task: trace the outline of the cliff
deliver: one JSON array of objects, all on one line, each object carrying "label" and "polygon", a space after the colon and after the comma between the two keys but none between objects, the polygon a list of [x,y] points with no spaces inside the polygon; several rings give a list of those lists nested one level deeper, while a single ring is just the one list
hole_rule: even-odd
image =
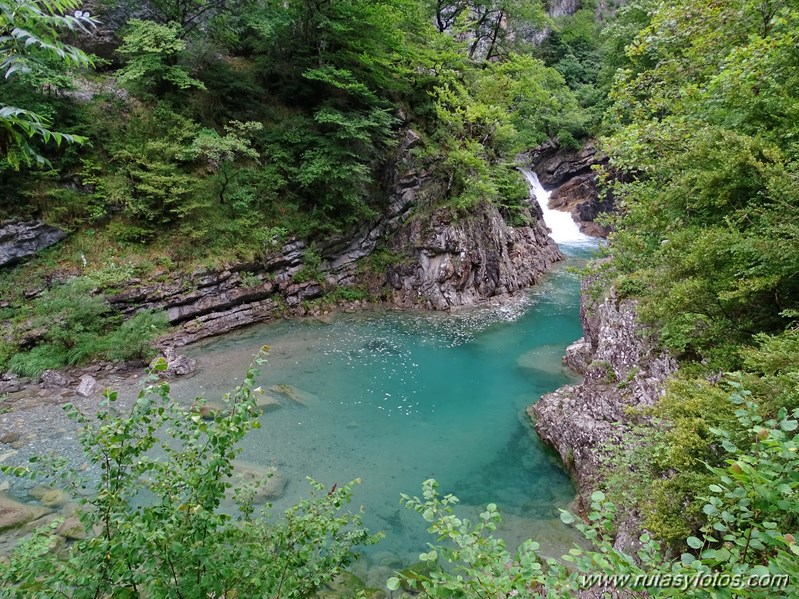
[{"label": "cliff", "polygon": [[434,212],[430,218],[417,218],[406,224],[390,242],[391,251],[399,255],[405,253],[407,258],[389,269],[388,281],[392,289],[391,300],[400,306],[420,306],[428,309],[445,310],[474,304],[491,297],[509,295],[533,285],[553,263],[564,258],[549,236],[545,224],[527,210],[525,215],[532,224],[515,228],[508,224],[495,206],[483,202],[467,217],[455,218],[449,208],[442,208]]},{"label": "cliff", "polygon": [[[650,406],[657,402],[665,390],[665,379],[677,369],[677,362],[666,353],[657,349],[651,335],[636,320],[636,301],[618,298],[612,292],[600,300],[592,300],[588,292],[589,280],[583,282],[581,313],[584,336],[567,349],[564,361],[570,368],[585,376],[580,384],[565,386],[544,396],[527,410],[540,436],[557,450],[566,465],[575,477],[581,510],[590,504],[590,496],[600,479],[603,460],[607,447],[621,444],[630,427],[626,412],[627,408]],[[635,522],[628,521],[620,524],[617,546],[629,546],[637,538]]]},{"label": "cliff", "polygon": [[[387,170],[383,185],[388,198],[382,215],[343,236],[311,242],[300,239],[266,249],[262,261],[175,277],[164,282],[132,281],[126,290],[109,298],[112,306],[128,316],[142,309],[165,311],[174,331],[160,341],[163,346],[179,346],[255,323],[286,312],[305,314],[306,301],[316,299],[335,289],[355,285],[368,286],[374,295],[386,297],[398,306],[442,310],[472,305],[493,297],[512,294],[533,285],[553,262],[563,259],[555,244],[550,238],[532,200],[522,215],[530,225],[517,227],[509,225],[494,204],[482,203],[469,213],[455,217],[449,207],[436,208],[434,177],[411,157],[409,151],[420,142],[418,136],[408,130],[394,162]],[[364,264],[377,249],[389,252],[392,263],[386,272],[375,272]],[[309,255],[316,259],[311,265]]]}]

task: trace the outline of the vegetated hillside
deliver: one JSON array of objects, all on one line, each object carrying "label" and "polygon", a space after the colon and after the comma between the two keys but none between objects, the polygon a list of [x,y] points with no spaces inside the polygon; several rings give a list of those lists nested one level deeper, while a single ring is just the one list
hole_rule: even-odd
[{"label": "vegetated hillside", "polygon": [[[703,4],[677,1],[665,6],[647,2],[632,3],[621,15],[615,30],[639,31],[629,38],[626,53],[612,56],[616,73],[605,123],[610,134],[605,140],[612,168],[624,172],[623,183],[614,184],[618,213],[611,245],[612,260],[607,278],[622,296],[638,297],[640,318],[656,332],[663,346],[682,362],[681,370],[669,385],[666,397],[647,416],[659,421],[655,428],[647,425],[616,468],[615,496],[641,508],[645,526],[677,549],[728,504],[704,508],[713,475],[706,466],[722,466],[750,444],[749,429],[795,414],[799,404],[796,383],[799,372],[799,338],[797,331],[799,300],[799,95],[797,40],[799,9],[789,2],[722,2]],[[796,532],[796,474],[751,513],[753,531],[765,521],[775,521],[784,533]],[[749,489],[755,495],[778,483],[767,474]],[[752,393],[730,403],[731,381]],[[740,420],[747,401],[751,401],[757,414],[753,423]],[[795,424],[785,424],[785,440],[795,452]],[[763,560],[773,548],[757,547]],[[717,429],[729,431],[729,440],[719,436]]]},{"label": "vegetated hillside", "polygon": [[[96,26],[81,18],[67,39],[100,55],[87,70],[80,59],[66,60],[38,43],[5,42],[4,56],[24,56],[26,69],[8,69],[0,87],[0,104],[29,111],[45,125],[12,136],[21,127],[7,118],[0,170],[0,212],[4,218],[41,218],[72,233],[66,241],[24,265],[1,272],[5,317],[12,322],[0,349],[0,365],[25,374],[101,356],[129,358],[146,351],[146,339],[165,324],[159,317],[145,314],[122,333],[121,318],[103,299],[135,280],[160,280],[179,272],[259,260],[265,249],[294,238],[321,239],[350,231],[387,208],[385,179],[405,130],[412,128],[422,139],[412,153],[429,177],[440,181],[437,194],[426,201],[464,215],[484,201],[495,203],[512,222],[529,195],[513,164],[515,155],[552,137],[572,145],[590,126],[585,107],[592,103],[590,74],[573,75],[559,62],[552,68],[534,56],[533,33],[557,27],[541,4],[520,2],[430,4],[416,0],[310,2],[224,2],[145,0],[99,7]],[[594,9],[584,11],[591,20],[580,25],[559,45],[580,52],[595,43]],[[36,21],[35,15],[21,25],[45,41],[57,38],[58,26]],[[59,323],[57,334],[42,332],[42,317]],[[57,145],[47,130],[79,137]],[[83,315],[76,304],[89,294],[92,313]],[[122,334],[134,350],[119,352],[116,334]],[[79,6],[70,1],[55,5],[71,11]],[[22,4],[47,9],[49,2]]]}]

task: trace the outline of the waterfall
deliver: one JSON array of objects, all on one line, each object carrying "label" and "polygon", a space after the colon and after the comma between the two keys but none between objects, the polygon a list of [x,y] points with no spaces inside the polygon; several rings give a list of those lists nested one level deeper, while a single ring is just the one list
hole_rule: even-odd
[{"label": "waterfall", "polygon": [[548,204],[551,193],[543,188],[535,172],[528,168],[518,168],[526,178],[531,189],[543,212],[544,222],[551,231],[550,236],[559,246],[597,246],[597,240],[581,232],[578,225],[572,218],[571,213],[551,209]]}]

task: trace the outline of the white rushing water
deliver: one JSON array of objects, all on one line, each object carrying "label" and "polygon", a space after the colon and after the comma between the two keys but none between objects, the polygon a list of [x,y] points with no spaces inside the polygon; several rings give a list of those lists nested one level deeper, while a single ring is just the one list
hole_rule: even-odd
[{"label": "white rushing water", "polygon": [[545,223],[551,231],[550,237],[560,246],[577,246],[584,247],[597,245],[597,240],[581,232],[578,225],[572,218],[571,214],[563,211],[550,209],[549,200],[551,193],[543,188],[535,172],[528,168],[518,168],[526,178],[535,197],[541,207]]}]

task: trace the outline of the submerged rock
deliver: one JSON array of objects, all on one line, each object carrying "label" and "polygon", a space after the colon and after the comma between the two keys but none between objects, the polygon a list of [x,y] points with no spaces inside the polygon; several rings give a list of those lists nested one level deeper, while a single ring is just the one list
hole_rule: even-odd
[{"label": "submerged rock", "polygon": [[537,371],[548,374],[561,374],[565,371],[565,366],[562,359],[558,356],[558,346],[545,345],[528,351],[521,355],[517,359],[517,364],[520,368]]},{"label": "submerged rock", "polygon": [[239,489],[246,485],[254,485],[255,491],[252,501],[257,504],[282,497],[288,484],[288,478],[274,466],[262,466],[238,460],[234,460],[233,464],[234,470],[231,480],[234,490]]},{"label": "submerged rock", "polygon": [[71,498],[66,492],[60,489],[55,489],[40,485],[30,490],[28,494],[39,501],[43,506],[51,508],[60,507],[69,503]]},{"label": "submerged rock", "polygon": [[255,399],[256,408],[259,412],[263,413],[274,410],[278,409],[282,406],[281,402],[277,399],[271,396],[262,393],[257,395]]},{"label": "submerged rock", "polygon": [[0,494],[0,532],[12,529],[23,525],[33,521],[49,513],[49,509],[43,507],[22,503],[11,498],[4,494]]},{"label": "submerged rock", "polygon": [[365,584],[363,580],[351,572],[345,570],[341,572],[327,584],[328,588],[336,593],[339,597],[355,597],[357,593],[365,588]]},{"label": "submerged rock", "polygon": [[279,395],[281,395],[296,403],[306,407],[310,407],[319,402],[319,398],[316,394],[302,390],[292,385],[286,384],[279,384],[269,387],[269,391]]}]

